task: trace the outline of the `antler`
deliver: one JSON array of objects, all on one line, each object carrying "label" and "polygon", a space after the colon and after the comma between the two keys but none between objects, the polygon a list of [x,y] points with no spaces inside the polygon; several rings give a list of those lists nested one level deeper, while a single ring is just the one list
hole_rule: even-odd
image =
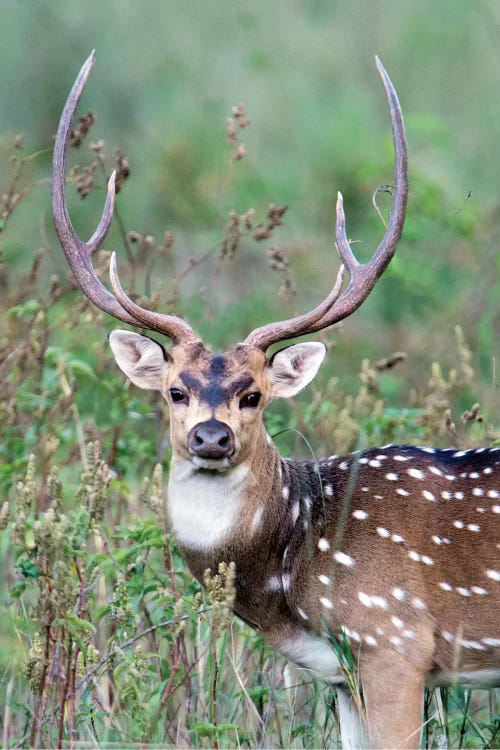
[{"label": "antler", "polygon": [[[397,244],[402,232],[406,210],[408,190],[407,161],[407,150],[403,118],[396,92],[390,79],[378,57],[375,57],[376,65],[385,88],[389,104],[395,154],[394,181],[394,197],[390,216],[385,235],[371,259],[365,264],[359,263],[353,253],[345,232],[345,218],[342,195],[338,193],[336,212],[336,245],[343,264],[340,269],[333,289],[324,301],[313,310],[301,316],[284,321],[267,324],[252,331],[244,342],[265,352],[271,345],[285,339],[289,339],[321,330],[345,318],[355,311],[367,297],[393,257]],[[349,283],[345,291],[341,294],[344,267],[348,269]]]},{"label": "antler", "polygon": [[115,171],[111,176],[108,183],[106,200],[102,216],[94,233],[88,241],[84,242],[77,236],[70,219],[66,201],[66,157],[72,120],[95,60],[95,51],[92,51],[79,73],[66,102],[60,121],[55,143],[53,158],[53,215],[56,231],[61,245],[78,285],[91,302],[105,312],[126,323],[158,332],[166,335],[176,343],[184,340],[197,338],[192,329],[186,322],[174,315],[166,315],[146,310],[129,299],[120,286],[116,269],[116,262],[113,253],[112,262],[112,281],[116,297],[103,285],[97,276],[92,264],[92,256],[104,240],[109,230],[113,216],[115,189]]}]

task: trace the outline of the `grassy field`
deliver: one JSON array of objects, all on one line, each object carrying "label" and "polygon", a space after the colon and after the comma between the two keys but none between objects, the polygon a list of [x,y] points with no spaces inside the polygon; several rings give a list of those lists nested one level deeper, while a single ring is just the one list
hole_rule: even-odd
[{"label": "grassy field", "polygon": [[[227,571],[211,582],[208,596],[191,579],[166,528],[164,509],[169,450],[167,413],[159,398],[125,385],[106,344],[113,320],[89,307],[69,278],[50,216],[50,167],[52,143],[62,105],[80,65],[94,46],[98,57],[80,112],[95,111],[96,120],[79,149],[72,149],[68,199],[75,226],[85,239],[93,232],[103,203],[105,179],[114,166],[131,168],[117,199],[116,221],[96,262],[105,281],[110,250],[118,250],[122,282],[145,302],[185,316],[214,349],[229,347],[265,320],[287,317],[310,307],[329,290],[337,268],[332,239],[336,190],[343,190],[349,234],[361,258],[367,258],[384,231],[370,201],[375,188],[393,179],[389,115],[372,58],[379,53],[399,92],[408,131],[411,187],[407,224],[395,259],[362,310],[335,330],[320,335],[331,351],[315,383],[293,402],[271,404],[266,424],[284,455],[319,455],[392,442],[468,447],[500,443],[498,375],[500,316],[499,191],[500,95],[498,37],[500,10],[495,2],[457,0],[251,3],[119,2],[80,4],[74,0],[26,3],[3,0],[0,36],[0,428],[0,740],[2,747],[98,747],[151,746],[312,748],[338,745],[334,694],[322,684],[304,678],[229,613],[233,585]],[[500,747],[498,692],[448,689],[428,694],[424,743],[432,747]],[[251,122],[229,142],[227,119],[241,102]],[[259,239],[273,206],[288,208],[269,238]],[[408,356],[392,369],[382,363],[397,350]],[[381,195],[378,205],[387,215],[391,198]]]}]

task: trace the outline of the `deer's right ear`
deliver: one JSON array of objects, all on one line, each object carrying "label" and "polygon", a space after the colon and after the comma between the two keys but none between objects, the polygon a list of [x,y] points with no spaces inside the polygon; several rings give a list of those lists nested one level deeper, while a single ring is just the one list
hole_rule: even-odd
[{"label": "deer's right ear", "polygon": [[161,345],[149,338],[130,331],[122,330],[115,330],[110,333],[109,342],[117,364],[134,385],[144,389],[155,390],[162,390],[166,373],[170,365],[170,357],[166,351]]}]

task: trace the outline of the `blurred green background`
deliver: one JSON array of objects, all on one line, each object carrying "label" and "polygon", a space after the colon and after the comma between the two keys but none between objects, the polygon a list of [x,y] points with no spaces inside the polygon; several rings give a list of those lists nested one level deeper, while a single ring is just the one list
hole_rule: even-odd
[{"label": "blurred green background", "polygon": [[[500,124],[500,8],[496,2],[454,0],[406,2],[176,2],[13,2],[2,0],[1,15],[0,158],[5,170],[14,134],[23,133],[27,152],[50,145],[65,97],[83,60],[94,46],[98,57],[81,107],[95,109],[98,119],[90,138],[123,149],[130,161],[132,176],[117,203],[127,228],[159,238],[166,229],[176,234],[173,275],[184,269],[189,261],[220,245],[228,211],[264,210],[270,202],[290,205],[284,226],[269,244],[287,246],[297,295],[291,304],[274,300],[278,279],[267,271],[264,244],[248,243],[222,274],[212,296],[206,264],[187,281],[186,297],[203,284],[209,301],[192,311],[191,320],[217,346],[228,346],[271,314],[279,316],[302,310],[325,294],[334,277],[336,260],[332,245],[336,189],[344,192],[349,234],[365,259],[380,238],[382,227],[369,202],[375,186],[392,181],[392,156],[387,105],[372,59],[377,52],[394,80],[405,113],[410,151],[411,190],[407,228],[395,262],[361,312],[346,324],[338,342],[337,364],[376,351],[382,355],[392,348],[416,349],[426,361],[444,353],[455,321],[462,323],[480,358],[484,375],[491,373],[491,358],[499,353],[494,334],[499,329],[497,227]],[[8,263],[24,268],[41,242],[41,223],[53,247],[49,272],[67,273],[50,224],[49,184],[39,186],[13,216],[3,254]],[[238,102],[243,102],[253,122],[243,135],[249,153],[236,167],[229,187],[225,189],[229,151],[225,135],[225,119]],[[70,205],[76,226],[84,236],[94,230],[103,196],[95,193],[82,203],[70,189]],[[32,181],[49,175],[50,155],[32,169]],[[233,313],[243,294],[252,300],[240,316]],[[76,162],[90,160],[86,143]],[[105,245],[118,248],[116,231]],[[380,199],[387,213],[389,199]]]}]

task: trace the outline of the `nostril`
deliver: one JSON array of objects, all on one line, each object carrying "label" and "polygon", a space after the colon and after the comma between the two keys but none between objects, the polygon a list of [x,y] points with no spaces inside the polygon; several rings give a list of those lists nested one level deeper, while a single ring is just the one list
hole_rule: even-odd
[{"label": "nostril", "polygon": [[218,444],[222,447],[227,447],[229,444],[229,435],[230,434],[226,433],[219,439]]},{"label": "nostril", "polygon": [[197,433],[194,436],[194,441],[195,445],[199,446],[203,445],[204,441],[202,437]]}]

